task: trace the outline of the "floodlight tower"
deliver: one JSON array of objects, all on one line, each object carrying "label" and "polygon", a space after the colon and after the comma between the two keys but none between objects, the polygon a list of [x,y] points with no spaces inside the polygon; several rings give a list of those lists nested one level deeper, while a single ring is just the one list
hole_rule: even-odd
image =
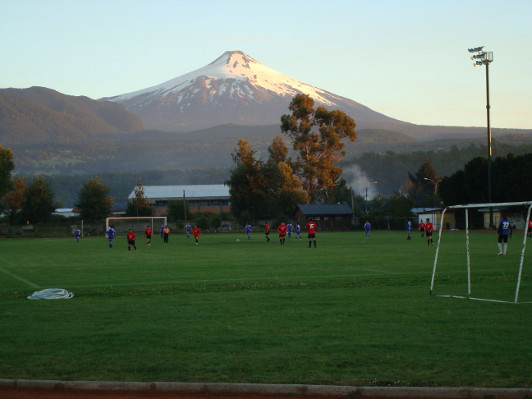
[{"label": "floodlight tower", "polygon": [[[493,60],[493,52],[483,51],[484,46],[472,48],[467,50],[471,53],[476,53],[470,58],[475,61],[473,65],[478,66],[485,65],[486,69],[486,91],[487,103],[486,107],[487,111],[487,129],[488,151],[488,203],[492,203],[491,170],[492,148],[492,143],[490,119],[489,83],[489,65]],[[493,210],[490,206],[490,229],[493,225]]]}]

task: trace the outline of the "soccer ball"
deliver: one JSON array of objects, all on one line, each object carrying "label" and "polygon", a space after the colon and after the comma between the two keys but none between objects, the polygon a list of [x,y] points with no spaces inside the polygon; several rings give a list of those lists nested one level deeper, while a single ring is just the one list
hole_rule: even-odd
[{"label": "soccer ball", "polygon": [[240,242],[240,241],[237,237],[236,242]]}]

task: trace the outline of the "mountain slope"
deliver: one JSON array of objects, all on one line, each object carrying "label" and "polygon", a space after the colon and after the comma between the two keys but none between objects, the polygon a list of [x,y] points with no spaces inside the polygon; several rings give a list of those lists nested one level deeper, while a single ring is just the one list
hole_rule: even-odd
[{"label": "mountain slope", "polygon": [[15,144],[19,143],[68,142],[86,139],[105,133],[126,133],[138,131],[143,129],[142,121],[119,104],[107,101],[92,100],[87,97],[78,97],[65,95],[50,89],[39,87],[34,87],[27,89],[0,89],[0,140],[4,143]]},{"label": "mountain slope", "polygon": [[393,129],[399,125],[402,131],[413,125],[388,117],[354,101],[306,84],[267,67],[241,51],[227,52],[205,67],[152,87],[112,97],[105,99],[123,104],[128,110],[141,118],[147,128],[169,131],[187,131],[207,128],[224,124],[255,125],[278,124],[281,116],[289,112],[288,106],[293,96],[299,93],[309,94],[315,101],[316,106],[321,105],[331,109],[341,109],[354,119],[358,128],[368,128]]}]

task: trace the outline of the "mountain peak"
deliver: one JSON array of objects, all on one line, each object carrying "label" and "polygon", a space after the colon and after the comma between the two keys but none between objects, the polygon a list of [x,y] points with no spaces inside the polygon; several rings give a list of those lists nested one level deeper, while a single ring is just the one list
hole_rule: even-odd
[{"label": "mountain peak", "polygon": [[279,123],[280,117],[287,112],[290,101],[297,94],[307,94],[314,100],[317,106],[342,109],[358,123],[360,119],[369,119],[394,120],[371,110],[363,105],[294,79],[262,64],[241,50],[234,50],[225,52],[208,65],[158,85],[137,91],[116,96],[107,99],[124,105],[131,112],[140,117],[148,128],[174,131],[178,130],[201,129],[222,124],[262,125]]},{"label": "mountain peak", "polygon": [[231,51],[226,51],[219,57],[208,65],[226,65],[233,68],[238,68],[239,66],[243,68],[251,69],[251,64],[260,64],[257,61],[242,51],[238,50]]}]

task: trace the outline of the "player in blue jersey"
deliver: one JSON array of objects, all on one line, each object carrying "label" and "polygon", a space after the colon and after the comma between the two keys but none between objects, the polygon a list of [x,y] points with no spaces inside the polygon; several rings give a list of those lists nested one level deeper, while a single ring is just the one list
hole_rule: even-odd
[{"label": "player in blue jersey", "polygon": [[301,241],[302,240],[301,235],[301,228],[299,224],[296,224],[295,229],[295,238],[297,241],[298,237]]},{"label": "player in blue jersey", "polygon": [[112,225],[107,229],[106,233],[108,240],[109,244],[109,248],[112,249],[113,247],[113,243],[116,232],[113,225]]},{"label": "player in blue jersey", "polygon": [[77,228],[74,230],[75,237],[77,242],[81,241],[80,240],[81,234],[81,229],[80,231],[79,227],[75,227]]},{"label": "player in blue jersey", "polygon": [[249,241],[251,237],[252,227],[248,222],[245,227],[246,234],[247,234],[248,239]]},{"label": "player in blue jersey", "polygon": [[407,240],[411,240],[412,227],[412,223],[409,219],[407,222]]},{"label": "player in blue jersey", "polygon": [[367,219],[364,225],[365,233],[365,238],[371,238],[371,225]]},{"label": "player in blue jersey", "polygon": [[287,238],[291,238],[291,235],[293,230],[293,226],[290,222],[287,226]]},{"label": "player in blue jersey", "polygon": [[192,232],[192,228],[188,222],[185,226],[186,238],[190,238],[191,230]]},{"label": "player in blue jersey", "polygon": [[508,237],[512,235],[512,228],[511,224],[506,217],[503,215],[499,223],[498,232],[498,248],[499,250],[498,255],[506,255],[507,251],[507,247]]}]

